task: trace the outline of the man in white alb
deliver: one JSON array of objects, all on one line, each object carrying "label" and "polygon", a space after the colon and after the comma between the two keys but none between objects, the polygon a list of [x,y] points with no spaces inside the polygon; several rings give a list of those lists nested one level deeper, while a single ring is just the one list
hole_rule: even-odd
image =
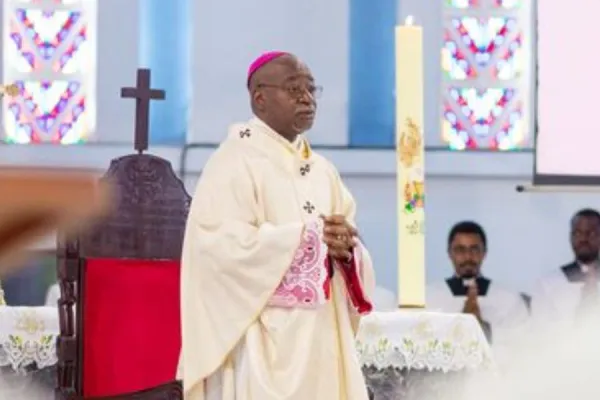
[{"label": "man in white alb", "polygon": [[574,261],[562,266],[543,277],[537,282],[535,290],[532,294],[532,312],[535,322],[542,325],[561,323],[571,324],[585,316],[600,315],[598,296],[598,281],[600,274],[599,252],[600,248],[600,213],[593,209],[586,208],[578,211],[572,218],[570,222],[570,242],[574,255]]},{"label": "man in white alb", "polygon": [[482,274],[481,269],[487,253],[487,237],[483,229],[478,223],[470,221],[462,221],[453,226],[448,237],[448,254],[453,265],[453,275],[444,281],[430,285],[427,289],[427,308],[447,312],[471,314],[476,318],[492,347],[501,365],[508,365],[510,354],[509,348],[515,346],[525,332],[529,321],[529,312],[525,302],[520,294],[503,288]]},{"label": "man in white alb", "polygon": [[316,110],[316,99],[321,91],[308,68],[293,55],[282,51],[262,54],[250,67],[247,82],[254,119],[231,126],[228,136],[207,162],[193,198],[184,243],[182,265],[182,326],[183,346],[178,376],[183,379],[185,400],[367,400],[367,391],[355,350],[354,339],[360,316],[372,310],[369,296],[375,284],[369,254],[360,242],[354,222],[356,205],[333,165],[312,150],[304,134],[312,125]]}]

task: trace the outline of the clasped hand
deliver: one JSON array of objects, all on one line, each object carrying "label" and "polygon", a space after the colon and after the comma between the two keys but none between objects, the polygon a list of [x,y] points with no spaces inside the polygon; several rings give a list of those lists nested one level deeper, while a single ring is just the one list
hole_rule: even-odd
[{"label": "clasped hand", "polygon": [[336,259],[346,261],[352,259],[352,249],[358,243],[357,236],[358,234],[356,229],[346,221],[345,217],[340,215],[324,216],[320,216],[324,222],[324,236],[323,240],[328,247],[328,252],[330,256]]},{"label": "clasped hand", "polygon": [[470,314],[474,316],[480,321],[482,320],[481,312],[478,301],[478,289],[476,284],[473,284],[468,287],[467,292],[467,297],[463,309],[463,313]]}]

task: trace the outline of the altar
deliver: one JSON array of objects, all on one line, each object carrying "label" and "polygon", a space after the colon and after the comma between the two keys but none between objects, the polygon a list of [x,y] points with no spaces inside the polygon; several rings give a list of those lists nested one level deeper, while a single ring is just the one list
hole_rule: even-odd
[{"label": "altar", "polygon": [[438,400],[462,400],[469,397],[468,384],[470,379],[480,375],[492,373],[494,364],[490,347],[479,325],[474,317],[464,314],[452,314],[407,310],[409,311],[374,312],[362,319],[357,339],[357,350],[372,400]]},{"label": "altar", "polygon": [[55,366],[57,361],[56,350],[56,341],[59,331],[58,311],[56,307],[18,307],[0,306],[0,386],[3,398],[13,395],[15,399],[24,398],[22,394],[34,387],[45,394],[43,397],[29,398],[33,400],[53,398],[53,391],[56,384],[56,375]]},{"label": "altar", "polygon": [[[359,360],[363,368],[367,384],[375,400],[417,399],[426,394],[428,400],[443,399],[463,399],[463,388],[473,376],[493,370],[494,365],[491,350],[476,320],[471,315],[415,311],[395,311],[391,312],[374,312],[362,319],[356,343]],[[14,307],[2,306],[0,310],[0,381],[3,395],[14,394],[16,398],[22,398],[24,391],[35,385],[45,393],[43,399],[51,399],[56,382],[56,338],[59,332],[58,313],[56,307]]]}]

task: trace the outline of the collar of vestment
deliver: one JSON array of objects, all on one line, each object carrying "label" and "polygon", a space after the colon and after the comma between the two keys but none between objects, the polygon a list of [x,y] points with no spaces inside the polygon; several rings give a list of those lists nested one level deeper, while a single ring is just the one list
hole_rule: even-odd
[{"label": "collar of vestment", "polygon": [[[465,281],[467,280],[455,275],[445,280],[453,296],[466,296],[468,291],[468,286]],[[491,280],[486,278],[482,276],[477,276],[479,277],[474,278],[478,289],[479,296],[486,296],[488,292],[491,282]]]},{"label": "collar of vestment", "polygon": [[299,135],[294,142],[290,142],[257,117],[255,117],[244,123],[240,123],[232,125],[229,130],[228,139],[240,142],[240,144],[250,146],[260,153],[265,155],[275,162],[291,167],[300,167],[312,164],[314,161],[313,153],[308,141],[304,135]]},{"label": "collar of vestment", "polygon": [[[577,261],[568,264],[561,267],[561,269],[566,278],[568,282],[575,283],[580,283],[586,281],[586,270],[591,266],[584,265]],[[596,275],[597,279],[600,280],[600,267],[597,261],[594,265],[598,273]]]}]

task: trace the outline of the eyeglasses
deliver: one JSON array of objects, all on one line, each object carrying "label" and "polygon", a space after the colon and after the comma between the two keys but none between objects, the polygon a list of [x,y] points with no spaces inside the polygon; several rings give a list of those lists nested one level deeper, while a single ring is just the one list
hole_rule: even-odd
[{"label": "eyeglasses", "polygon": [[314,98],[320,98],[322,94],[323,90],[323,86],[308,84],[310,85],[290,84],[283,85],[263,84],[259,84],[258,87],[267,87],[281,89],[285,91],[293,98],[299,98],[307,93]]},{"label": "eyeglasses", "polygon": [[472,246],[468,247],[464,246],[456,246],[451,248],[452,253],[453,253],[460,256],[469,255],[473,256],[477,256],[481,255],[484,251],[483,247],[477,246]]}]

